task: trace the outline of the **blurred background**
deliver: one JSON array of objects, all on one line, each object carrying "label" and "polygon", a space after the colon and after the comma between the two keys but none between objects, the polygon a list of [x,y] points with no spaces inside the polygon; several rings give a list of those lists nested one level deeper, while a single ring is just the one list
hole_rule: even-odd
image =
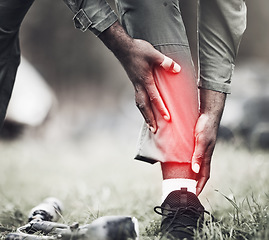
[{"label": "blurred background", "polygon": [[[23,59],[4,128],[1,134],[0,144],[2,169],[0,176],[1,199],[16,201],[28,201],[32,197],[46,197],[48,193],[74,199],[73,192],[82,199],[82,203],[73,202],[72,207],[76,208],[86,202],[91,203],[91,197],[98,195],[100,199],[95,202],[97,210],[102,199],[106,202],[105,208],[109,208],[108,200],[116,190],[115,203],[119,200],[118,196],[131,194],[131,189],[147,189],[144,200],[153,192],[160,194],[160,184],[147,185],[143,182],[161,182],[159,167],[132,162],[142,118],[135,106],[133,88],[118,61],[99,39],[89,32],[83,33],[74,28],[72,19],[73,15],[62,1],[48,0],[36,0],[23,23],[20,36]],[[215,155],[217,159],[210,186],[217,187],[229,192],[231,186],[245,193],[251,190],[248,185],[242,188],[242,183],[246,181],[244,176],[253,176],[260,173],[260,185],[269,180],[267,176],[268,165],[267,152],[269,148],[269,36],[269,0],[246,0],[248,8],[248,27],[242,40],[232,83],[232,93],[228,99],[219,134],[219,140]],[[183,15],[195,59],[195,36],[196,0],[181,0]],[[229,169],[232,173],[227,182],[222,182],[222,177],[226,175],[224,169]],[[232,172],[230,167],[236,150],[237,162]],[[160,201],[158,196],[149,203],[150,207]],[[38,180],[33,192],[32,179]],[[255,170],[249,164],[255,160]],[[120,185],[128,186],[119,191]],[[66,190],[66,182],[71,193]],[[262,167],[265,172],[258,173]]]}]

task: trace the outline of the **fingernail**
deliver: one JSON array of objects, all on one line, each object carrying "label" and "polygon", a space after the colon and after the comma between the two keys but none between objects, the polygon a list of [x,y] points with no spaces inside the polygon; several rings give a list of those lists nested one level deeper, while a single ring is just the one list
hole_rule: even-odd
[{"label": "fingernail", "polygon": [[173,62],[174,61],[170,58],[166,56],[164,56],[164,60],[163,61],[160,65],[161,66],[166,70],[168,70]]},{"label": "fingernail", "polygon": [[149,129],[152,133],[156,133],[154,132],[156,131],[154,127],[150,126]]},{"label": "fingernail", "polygon": [[173,73],[179,73],[181,70],[180,64],[179,66],[176,62],[174,65],[173,71],[172,69]]},{"label": "fingernail", "polygon": [[154,127],[150,126],[151,125],[147,124],[149,130],[153,133],[155,133],[155,131],[156,131]]},{"label": "fingernail", "polygon": [[165,115],[163,116],[166,121],[169,121],[170,119],[171,118],[167,115]]},{"label": "fingernail", "polygon": [[197,163],[195,163],[192,165],[192,169],[195,173],[199,173],[200,167],[201,166]]}]

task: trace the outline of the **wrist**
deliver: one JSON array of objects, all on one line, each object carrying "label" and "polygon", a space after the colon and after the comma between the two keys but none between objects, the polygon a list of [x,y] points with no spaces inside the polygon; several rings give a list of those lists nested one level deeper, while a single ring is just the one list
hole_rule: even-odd
[{"label": "wrist", "polygon": [[226,98],[226,94],[224,93],[214,91],[206,89],[200,89],[200,112],[201,114],[205,114],[209,116],[221,117],[222,114],[224,109]]},{"label": "wrist", "polygon": [[218,92],[206,89],[200,89],[200,113],[202,118],[206,119],[207,123],[211,126],[213,131],[218,129],[221,119],[225,104],[226,97],[225,93]]},{"label": "wrist", "polygon": [[99,35],[99,37],[102,41],[114,54],[120,61],[124,58],[129,55],[130,50],[134,48],[133,47],[134,39],[129,36],[118,21],[117,21],[113,24],[107,29]]}]

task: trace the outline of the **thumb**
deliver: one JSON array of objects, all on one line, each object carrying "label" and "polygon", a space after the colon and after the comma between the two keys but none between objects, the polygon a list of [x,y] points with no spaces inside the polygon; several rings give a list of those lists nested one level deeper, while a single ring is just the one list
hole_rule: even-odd
[{"label": "thumb", "polygon": [[198,173],[199,173],[200,169],[200,167],[202,163],[204,156],[205,149],[204,148],[203,143],[202,145],[199,141],[199,139],[197,135],[195,143],[195,147],[194,152],[192,157],[192,161],[191,163],[193,172]]},{"label": "thumb", "polygon": [[161,67],[167,71],[175,73],[179,73],[181,70],[181,68],[179,64],[178,64],[170,58],[164,55],[163,54],[164,59],[163,60],[160,64]]}]

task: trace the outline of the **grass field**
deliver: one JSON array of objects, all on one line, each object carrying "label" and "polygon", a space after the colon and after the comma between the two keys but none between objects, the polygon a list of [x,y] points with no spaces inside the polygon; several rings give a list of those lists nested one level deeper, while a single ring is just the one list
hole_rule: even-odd
[{"label": "grass field", "polygon": [[[61,221],[70,224],[76,221],[82,224],[89,223],[95,218],[106,215],[129,215],[134,216],[139,220],[140,232],[140,239],[158,239],[160,217],[154,213],[153,207],[160,204],[161,192],[161,179],[160,170],[158,165],[153,166],[136,161],[132,161],[136,139],[116,138],[113,132],[100,131],[84,139],[69,138],[65,140],[61,138],[50,139],[52,138],[25,137],[15,142],[0,142],[1,161],[0,176],[0,223],[1,237],[3,238],[7,232],[14,230],[27,221],[27,215],[30,209],[48,196],[58,197],[63,202],[65,209]],[[217,221],[204,226],[203,233],[195,239],[257,239],[264,240],[269,239],[269,212],[268,208],[269,198],[269,153],[256,151],[251,152],[235,143],[230,145],[218,143],[215,151],[212,169],[212,176],[200,198],[203,204],[215,217]]]}]

